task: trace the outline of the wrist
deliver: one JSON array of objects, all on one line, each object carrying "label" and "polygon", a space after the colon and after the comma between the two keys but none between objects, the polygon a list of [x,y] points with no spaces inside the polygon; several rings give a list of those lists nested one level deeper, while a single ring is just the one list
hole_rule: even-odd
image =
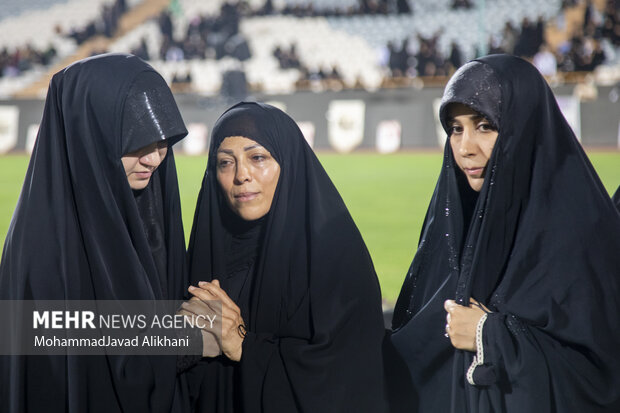
[{"label": "wrist", "polygon": [[243,343],[243,339],[242,339],[238,346],[232,351],[230,353],[226,354],[229,359],[233,361],[239,362],[241,360]]}]

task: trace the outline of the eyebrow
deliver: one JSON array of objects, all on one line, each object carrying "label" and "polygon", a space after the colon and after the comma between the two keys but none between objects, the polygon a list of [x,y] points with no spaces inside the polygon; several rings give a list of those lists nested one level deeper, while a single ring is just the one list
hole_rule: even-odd
[{"label": "eyebrow", "polygon": [[[258,144],[252,144],[254,145],[250,145],[243,148],[244,151],[248,151],[257,148],[262,148],[262,146]],[[228,154],[233,154],[233,150],[227,149],[218,149],[218,153],[221,152]]]},{"label": "eyebrow", "polygon": [[[475,120],[477,120],[484,119],[488,121],[488,120],[485,115],[479,114],[474,114],[470,115],[466,115],[468,119]],[[450,117],[448,120],[448,122],[456,122],[455,117]],[[458,116],[463,116],[461,115],[460,115]]]}]

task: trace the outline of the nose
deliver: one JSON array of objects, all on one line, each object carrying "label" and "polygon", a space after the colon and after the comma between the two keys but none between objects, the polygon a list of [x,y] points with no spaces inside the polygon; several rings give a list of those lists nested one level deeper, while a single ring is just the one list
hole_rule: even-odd
[{"label": "nose", "polygon": [[459,147],[459,154],[464,157],[468,157],[474,155],[475,151],[475,140],[473,134],[474,132],[468,128],[464,128],[462,135],[461,140]]},{"label": "nose", "polygon": [[241,161],[239,161],[236,166],[235,175],[235,183],[237,184],[241,184],[245,182],[251,181],[251,176],[250,171],[248,166],[245,162]]},{"label": "nose", "polygon": [[145,154],[140,158],[140,162],[144,165],[148,166],[155,169],[159,166],[165,157],[165,153],[162,154],[159,148],[155,147],[154,149]]}]

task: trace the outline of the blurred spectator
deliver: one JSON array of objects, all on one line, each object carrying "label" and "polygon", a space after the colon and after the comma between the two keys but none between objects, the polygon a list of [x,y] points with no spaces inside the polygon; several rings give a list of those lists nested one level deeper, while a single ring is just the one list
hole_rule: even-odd
[{"label": "blurred spectator", "polygon": [[178,83],[185,84],[190,84],[192,81],[191,73],[187,72],[185,76],[182,76],[177,73],[175,73],[172,79],[171,83],[176,84],[180,84]]},{"label": "blurred spectator", "polygon": [[167,37],[171,39],[173,38],[173,24],[169,10],[164,10],[160,15],[158,21],[159,27],[162,35]]},{"label": "blurred spectator", "polygon": [[330,90],[335,91],[342,90],[345,86],[344,82],[337,68],[334,64],[330,73],[326,75],[325,82],[325,87]]},{"label": "blurred spectator", "polygon": [[245,73],[243,69],[240,67],[238,68],[226,71],[223,75],[220,93],[223,97],[228,98],[232,101],[242,101],[247,97],[248,93],[247,82]]},{"label": "blurred spectator", "polygon": [[270,15],[274,13],[274,9],[273,2],[272,0],[266,0],[263,6],[256,14],[259,15]]},{"label": "blurred spectator", "polygon": [[361,14],[387,14],[388,10],[388,0],[359,0],[359,9],[361,12]]},{"label": "blurred spectator", "polygon": [[591,0],[586,0],[586,6],[584,12],[584,18],[583,25],[584,31],[588,26],[592,25],[596,27],[600,26],[602,22],[602,18],[601,14]]},{"label": "blurred spectator", "polygon": [[418,76],[434,76],[445,75],[443,68],[444,62],[437,49],[437,44],[441,33],[437,33],[431,38],[427,39],[421,36],[418,36],[420,47],[418,52],[416,55],[416,70]]},{"label": "blurred spectator", "polygon": [[387,65],[390,71],[390,77],[396,77],[403,76],[399,68],[400,64],[399,62],[400,58],[398,53],[392,42],[388,42],[387,47]]},{"label": "blurred spectator", "polygon": [[463,60],[461,52],[456,42],[452,42],[451,45],[451,50],[449,60],[448,59],[450,66],[451,66],[449,71],[450,73],[454,71],[460,67],[463,63]]},{"label": "blurred spectator", "polygon": [[281,69],[300,68],[301,64],[299,57],[296,51],[296,45],[292,44],[289,50],[287,51],[278,46],[276,48],[273,52],[273,55],[278,61]]},{"label": "blurred spectator", "polygon": [[251,56],[251,54],[248,43],[243,35],[239,33],[237,33],[227,39],[224,45],[224,49],[227,55],[242,61],[248,60]]},{"label": "blurred spectator", "polygon": [[557,71],[557,60],[554,54],[552,53],[547,44],[541,44],[540,50],[536,54],[533,59],[533,63],[543,76],[552,77],[556,75]]},{"label": "blurred spectator", "polygon": [[468,9],[472,8],[472,4],[471,4],[470,0],[453,0],[452,5],[451,7],[454,9],[465,8],[463,9]]},{"label": "blurred spectator", "polygon": [[411,8],[408,2],[408,0],[397,0],[396,5],[397,13],[400,14],[410,14],[411,12]]},{"label": "blurred spectator", "polygon": [[544,22],[540,19],[536,25],[532,24],[527,17],[523,19],[521,26],[521,32],[516,43],[513,51],[515,55],[523,57],[533,57],[537,52],[543,40]]},{"label": "blurred spectator", "polygon": [[514,27],[510,21],[506,22],[502,31],[502,39],[500,45],[503,53],[512,54],[514,53],[515,46],[518,40],[518,31]]},{"label": "blurred spectator", "polygon": [[185,57],[183,49],[179,46],[177,42],[172,42],[172,43],[167,49],[165,55],[165,60],[168,61],[183,61]]},{"label": "blurred spectator", "polygon": [[580,0],[562,0],[561,6],[562,10],[565,10],[567,8],[573,7],[577,5]]},{"label": "blurred spectator", "polygon": [[608,0],[605,7],[601,31],[602,36],[607,39],[616,47],[620,47],[620,5],[618,1]]},{"label": "blurred spectator", "polygon": [[144,39],[143,37],[139,46],[131,50],[131,54],[132,54],[140,58],[145,61],[150,60],[150,56],[148,50],[145,37]]}]

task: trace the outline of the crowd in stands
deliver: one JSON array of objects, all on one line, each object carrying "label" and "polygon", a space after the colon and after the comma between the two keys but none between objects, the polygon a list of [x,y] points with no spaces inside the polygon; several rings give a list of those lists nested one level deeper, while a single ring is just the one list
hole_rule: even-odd
[{"label": "crowd in stands", "polygon": [[437,45],[441,33],[437,33],[429,39],[419,35],[417,37],[419,48],[416,52],[412,52],[409,44],[409,40],[406,38],[398,48],[390,41],[387,46],[387,64],[391,77],[441,76],[448,76],[464,63],[462,53],[457,44],[453,42],[450,49],[450,54],[445,57],[439,52]]},{"label": "crowd in stands", "polygon": [[312,4],[300,5],[294,5],[286,4],[280,9],[275,9],[272,4],[272,0],[267,0],[266,6],[256,12],[257,15],[271,14],[276,13],[286,15],[291,15],[297,17],[347,17],[359,15],[377,15],[400,14],[408,14],[413,12],[408,0],[358,0],[358,4],[354,6],[343,7],[336,4],[332,7],[326,8],[315,8]]},{"label": "crowd in stands", "polygon": [[[591,0],[586,0],[584,20],[583,26],[566,41],[553,48],[545,42],[544,34],[546,22],[541,18],[533,23],[525,17],[517,29],[508,21],[500,35],[490,38],[486,53],[504,53],[513,54],[531,60],[545,76],[554,76],[558,71],[567,72],[585,72],[592,71],[607,59],[602,44],[606,40],[615,48],[620,47],[620,0],[607,0],[606,7],[602,13],[597,10]],[[452,43],[449,56],[443,56],[437,46],[441,32],[430,38],[418,37],[419,50],[411,52],[408,39],[399,46],[388,42],[386,63],[391,77],[416,76],[448,76],[463,63],[462,53],[456,43]],[[466,1],[455,0],[452,7],[469,7]],[[577,0],[565,0],[564,7],[574,6]]]},{"label": "crowd in stands", "polygon": [[[0,77],[16,77],[32,69],[37,66],[49,66],[57,55],[57,51],[52,44],[43,49],[36,48],[29,44],[11,51],[4,47],[0,52]],[[114,4],[107,4],[103,5],[99,18],[89,22],[83,28],[73,28],[65,35],[75,40],[78,45],[97,35],[102,35],[109,38],[113,36],[117,30],[120,17],[127,11],[126,0],[115,0]],[[58,26],[55,31],[60,34],[62,29]]]},{"label": "crowd in stands", "polygon": [[[219,59],[228,56],[244,61],[251,57],[249,46],[247,41],[239,30],[239,24],[244,11],[244,3],[233,4],[225,3],[221,9],[221,13],[217,16],[197,16],[190,21],[184,38],[176,41],[173,36],[174,29],[173,22],[169,11],[162,12],[158,21],[163,38],[159,54],[159,59],[167,61],[175,61],[212,58]],[[144,49],[138,48],[135,52],[142,57],[149,58],[144,42],[143,44]]]},{"label": "crowd in stands", "polygon": [[126,0],[115,0],[113,4],[103,4],[100,17],[90,22],[81,28],[72,28],[68,34],[68,36],[74,39],[78,45],[97,35],[102,35],[109,38],[113,37],[118,27],[118,24],[121,17],[127,10]]},{"label": "crowd in stands", "polygon": [[[251,17],[268,15],[315,16],[341,16],[403,14],[416,13],[410,6],[415,3],[405,0],[358,0],[355,6],[344,8],[335,5],[314,9],[311,2],[294,5],[285,2],[283,6],[275,7],[272,0],[266,0],[261,7],[254,9],[244,1],[224,2],[217,16],[198,15],[190,19],[183,37],[175,38],[174,20],[170,10],[163,11],[157,21],[162,37],[159,50],[149,50],[145,38],[130,51],[145,60],[181,61],[195,59],[221,59],[228,56],[243,63],[252,57],[248,41],[240,30],[240,20]],[[544,75],[553,76],[558,72],[591,71],[606,60],[606,44],[620,52],[620,0],[607,0],[605,10],[599,11],[590,0],[563,0],[563,8],[585,3],[583,25],[562,44],[551,46],[545,42],[545,27],[549,22],[541,18],[535,21],[524,18],[518,26],[507,22],[500,34],[491,37],[485,50],[477,50],[477,54],[492,53],[508,53],[530,59]],[[437,77],[450,76],[466,59],[457,42],[453,42],[447,52],[442,53],[439,47],[442,31],[428,37],[418,36],[398,42],[391,42],[384,46],[381,62],[389,78]],[[300,85],[322,80],[338,87],[343,85],[338,66],[308,69],[298,54],[294,43],[276,46],[273,54],[281,69],[297,69],[300,73]],[[0,76],[14,76],[37,65],[48,65],[56,54],[53,47],[42,51],[26,46],[14,51],[0,50]],[[126,0],[116,0],[111,4],[103,6],[101,16],[80,29],[73,29],[68,35],[80,44],[96,35],[114,37],[121,16],[127,11]],[[452,0],[452,9],[470,9],[476,5],[470,0]],[[191,83],[191,72],[173,76],[173,83]],[[246,78],[244,74],[230,77],[236,79]],[[237,69],[243,72],[243,64]]]},{"label": "crowd in stands", "polygon": [[44,50],[39,50],[29,44],[25,46],[9,52],[7,48],[0,49],[0,77],[14,77],[18,76],[22,73],[31,70],[37,65],[41,65],[45,66],[49,65],[57,53],[55,48],[51,46]]},{"label": "crowd in stands", "polygon": [[469,9],[473,7],[473,5],[470,0],[453,0],[452,7],[453,9],[457,9],[461,8],[465,9]]},{"label": "crowd in stands", "polygon": [[312,70],[302,63],[300,58],[297,53],[295,43],[288,48],[281,46],[277,46],[272,54],[278,61],[280,69],[297,69],[301,72],[296,86],[300,89],[306,89],[311,88],[312,84],[321,83],[325,83],[325,88],[333,90],[340,90],[346,87],[337,66],[332,66],[330,70],[324,70],[320,68]]}]

